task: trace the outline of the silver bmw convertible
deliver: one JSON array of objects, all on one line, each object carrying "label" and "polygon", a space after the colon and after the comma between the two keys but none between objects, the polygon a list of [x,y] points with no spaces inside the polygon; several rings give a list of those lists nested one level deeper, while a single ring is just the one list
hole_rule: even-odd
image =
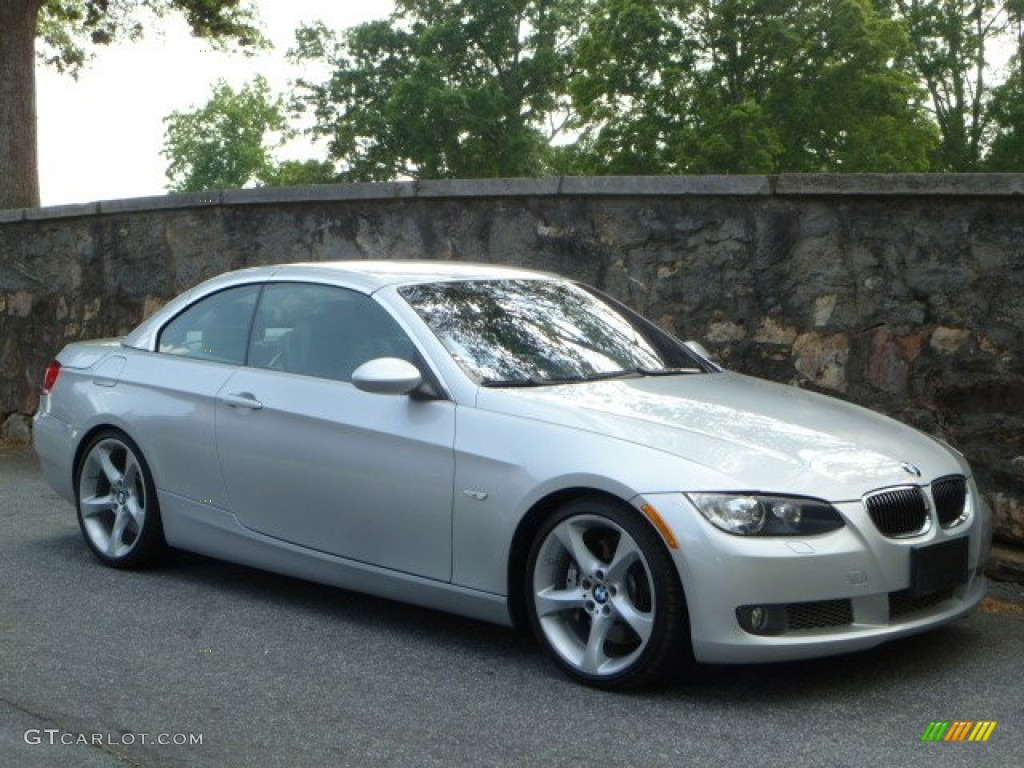
[{"label": "silver bmw convertible", "polygon": [[69,344],[46,370],[33,441],[50,484],[75,507],[84,539],[101,562],[121,569],[147,566],[172,547],[493,622],[528,625],[556,664],[576,680],[608,689],[662,681],[701,662],[755,662],[806,658],[862,649],[948,623],[972,610],[986,591],[983,569],[991,536],[990,515],[963,457],[945,443],[875,413],[834,399],[724,371],[695,344],[683,343],[607,295],[572,281],[527,270],[440,262],[338,262],[260,267],[221,275],[174,299],[124,338]]}]

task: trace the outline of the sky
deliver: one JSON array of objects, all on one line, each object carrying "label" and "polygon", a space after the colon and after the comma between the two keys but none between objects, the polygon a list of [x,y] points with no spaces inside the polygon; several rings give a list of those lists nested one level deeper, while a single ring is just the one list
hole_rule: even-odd
[{"label": "sky", "polygon": [[237,88],[258,74],[265,75],[275,90],[285,90],[295,72],[284,59],[298,26],[319,19],[336,30],[388,15],[393,8],[393,0],[256,0],[266,33],[276,49],[255,57],[209,51],[209,43],[189,36],[185,22],[168,17],[157,34],[150,33],[141,42],[101,48],[77,81],[42,65],[37,66],[37,101],[41,198],[43,206],[165,194],[167,160],[160,154],[164,137],[164,117],[174,111],[184,111],[203,105],[210,98],[212,85],[221,77]]}]

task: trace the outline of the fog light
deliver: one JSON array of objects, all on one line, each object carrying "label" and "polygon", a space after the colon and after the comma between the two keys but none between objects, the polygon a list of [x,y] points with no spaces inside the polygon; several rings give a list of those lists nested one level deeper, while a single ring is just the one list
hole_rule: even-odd
[{"label": "fog light", "polygon": [[759,635],[777,635],[783,633],[785,629],[785,605],[756,605],[754,606],[743,606],[736,609],[737,620],[742,628],[749,633]]},{"label": "fog light", "polygon": [[752,631],[757,632],[764,630],[767,620],[767,613],[764,608],[757,606],[750,609],[749,618]]}]

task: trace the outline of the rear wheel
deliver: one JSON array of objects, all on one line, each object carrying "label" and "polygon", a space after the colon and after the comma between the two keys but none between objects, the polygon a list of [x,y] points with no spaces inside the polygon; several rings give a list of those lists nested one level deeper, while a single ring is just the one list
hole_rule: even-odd
[{"label": "rear wheel", "polygon": [[674,564],[657,533],[630,508],[600,497],[576,499],[563,507],[542,526],[532,546],[527,565],[527,608],[534,632],[556,663],[572,677],[587,684],[609,689],[634,687],[662,680],[692,663],[685,601]]},{"label": "rear wheel", "polygon": [[97,557],[108,565],[120,568],[137,568],[154,564],[165,548],[155,489],[151,474],[138,448],[132,440],[122,433],[110,430],[98,434],[92,438],[83,452],[76,474],[76,495],[79,524],[86,542]]}]

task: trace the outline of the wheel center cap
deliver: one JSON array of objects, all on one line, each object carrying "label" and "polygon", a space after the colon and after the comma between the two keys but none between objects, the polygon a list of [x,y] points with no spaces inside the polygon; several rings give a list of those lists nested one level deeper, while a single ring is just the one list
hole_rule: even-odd
[{"label": "wheel center cap", "polygon": [[123,490],[118,490],[116,494],[117,503],[121,504],[125,504],[127,500],[127,492]]},{"label": "wheel center cap", "polygon": [[603,604],[607,602],[609,595],[608,587],[603,584],[599,584],[594,588],[593,593],[594,600],[599,604]]}]

